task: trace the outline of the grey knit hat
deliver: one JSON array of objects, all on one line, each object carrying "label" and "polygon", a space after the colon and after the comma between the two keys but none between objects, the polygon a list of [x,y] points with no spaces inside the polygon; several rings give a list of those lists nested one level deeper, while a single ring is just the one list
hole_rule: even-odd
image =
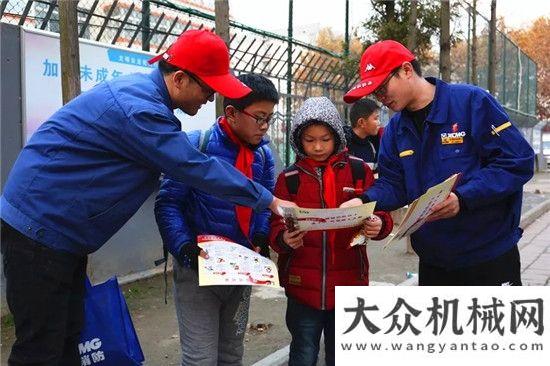
[{"label": "grey knit hat", "polygon": [[295,153],[302,158],[307,157],[304,153],[300,138],[302,131],[308,126],[315,122],[322,122],[329,126],[334,132],[336,141],[335,148],[335,154],[344,150],[346,146],[346,140],[342,121],[339,113],[334,104],[326,97],[312,97],[305,100],[305,101],[292,118],[291,134],[290,139],[291,146]]}]

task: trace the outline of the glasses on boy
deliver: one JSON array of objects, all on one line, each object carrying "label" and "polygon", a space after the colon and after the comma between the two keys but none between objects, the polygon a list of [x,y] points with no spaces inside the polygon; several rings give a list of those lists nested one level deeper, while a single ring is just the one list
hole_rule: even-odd
[{"label": "glasses on boy", "polygon": [[273,118],[272,120],[273,115],[270,115],[266,117],[259,117],[252,114],[244,110],[240,110],[238,111],[254,119],[256,123],[260,126],[266,124],[269,126],[271,126],[274,122]]}]

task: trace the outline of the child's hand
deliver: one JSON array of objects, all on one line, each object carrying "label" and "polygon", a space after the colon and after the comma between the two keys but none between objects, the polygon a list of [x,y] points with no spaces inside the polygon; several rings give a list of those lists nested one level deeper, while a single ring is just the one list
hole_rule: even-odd
[{"label": "child's hand", "polygon": [[290,232],[286,229],[283,234],[283,240],[285,244],[286,244],[293,249],[296,249],[302,246],[303,246],[303,238],[306,233],[305,231],[294,231]]},{"label": "child's hand", "polygon": [[368,219],[364,221],[363,231],[366,237],[371,238],[378,236],[382,227],[382,221],[379,216],[375,215],[371,215]]}]

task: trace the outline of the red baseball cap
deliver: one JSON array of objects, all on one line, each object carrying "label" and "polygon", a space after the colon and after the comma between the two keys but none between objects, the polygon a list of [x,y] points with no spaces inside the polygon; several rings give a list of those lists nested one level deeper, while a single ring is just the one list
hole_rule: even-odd
[{"label": "red baseball cap", "polygon": [[393,40],[385,40],[376,43],[368,47],[363,53],[360,64],[360,81],[347,92],[343,98],[346,103],[352,103],[372,93],[378,88],[394,69],[400,66],[405,62],[410,62],[416,58],[413,53],[404,46],[398,42]]},{"label": "red baseball cap", "polygon": [[218,35],[206,30],[190,30],[181,34],[177,40],[164,52],[147,61],[152,64],[162,59],[168,63],[179,68],[190,72],[198,77],[214,90],[224,96],[233,99],[242,98],[251,92],[251,89],[231,74],[229,67],[230,63],[229,56],[229,51],[225,43]]}]

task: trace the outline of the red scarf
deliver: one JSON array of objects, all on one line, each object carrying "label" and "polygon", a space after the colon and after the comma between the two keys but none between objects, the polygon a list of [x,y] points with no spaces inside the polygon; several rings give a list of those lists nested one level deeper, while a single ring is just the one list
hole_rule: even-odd
[{"label": "red scarf", "polygon": [[[235,168],[248,178],[252,180],[252,165],[254,158],[254,154],[252,150],[237,137],[234,133],[225,117],[220,117],[219,124],[220,128],[224,131],[231,141],[237,145],[239,149],[235,163]],[[240,229],[247,238],[249,237],[250,225],[252,214],[252,208],[244,206],[240,206],[236,205],[235,210]]]},{"label": "red scarf", "polygon": [[[336,179],[333,167],[334,163],[340,159],[339,154],[335,154],[325,161],[319,162],[307,157],[303,159],[306,164],[315,170],[320,167],[324,168],[323,175],[323,196],[326,208],[337,208],[336,185]],[[334,264],[334,248],[336,237],[336,231],[333,230],[328,231],[328,235],[332,264]]]}]

